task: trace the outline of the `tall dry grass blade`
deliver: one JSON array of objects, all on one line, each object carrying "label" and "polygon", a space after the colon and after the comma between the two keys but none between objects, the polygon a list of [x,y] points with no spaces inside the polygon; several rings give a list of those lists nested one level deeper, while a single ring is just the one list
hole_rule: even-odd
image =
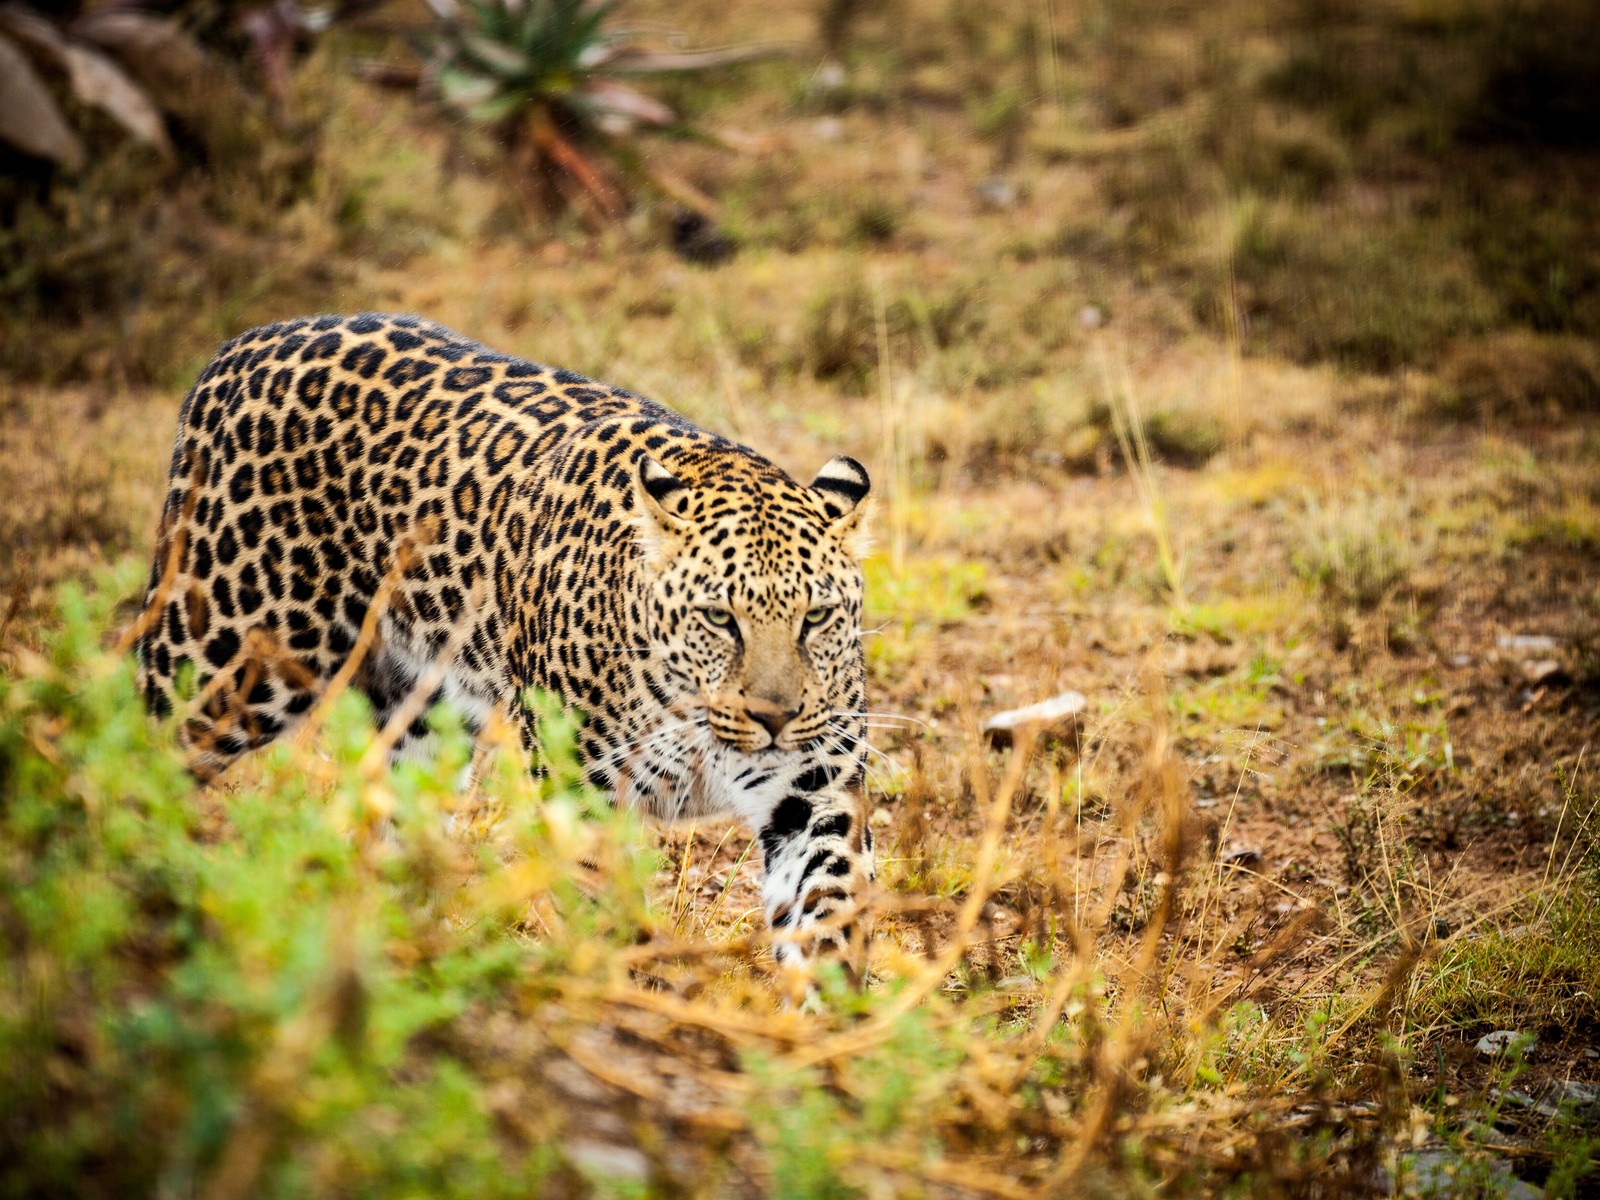
[{"label": "tall dry grass blade", "polygon": [[752,428],[747,404],[738,380],[737,363],[727,344],[727,340],[713,310],[709,285],[701,284],[700,294],[707,340],[711,345],[726,406],[729,426],[736,440],[743,442],[749,440]]},{"label": "tall dry grass blade", "polygon": [[380,622],[400,581],[413,564],[419,549],[433,540],[433,524],[429,522],[401,539],[390,565],[366,610],[358,635],[346,659],[324,689],[296,732],[295,743],[302,750],[312,742],[335,702],[352,684],[378,641]]},{"label": "tall dry grass blade", "polygon": [[170,529],[162,531],[170,539],[161,577],[157,587],[138,615],[116,640],[115,651],[119,656],[126,654],[145,636],[159,619],[176,580],[187,544],[188,529],[198,502],[201,488],[209,466],[209,456],[202,451],[196,457],[183,507]]},{"label": "tall dry grass blade", "polygon": [[881,273],[874,273],[872,287],[880,401],[880,424],[888,477],[884,491],[889,498],[890,560],[895,573],[903,571],[908,539],[909,507],[909,466],[906,447],[906,415],[896,397],[896,384],[889,334],[884,284]]},{"label": "tall dry grass blade", "polygon": [[1146,515],[1172,605],[1181,612],[1189,608],[1182,577],[1181,561],[1175,549],[1172,531],[1141,414],[1135,399],[1130,373],[1124,357],[1114,373],[1103,342],[1097,339],[1095,357],[1119,449]]},{"label": "tall dry grass blade", "polygon": [[23,562],[12,585],[5,614],[0,619],[0,646],[3,646],[13,623],[22,608],[30,589],[30,580],[33,569],[31,562]]},{"label": "tall dry grass blade", "polygon": [[1068,1194],[1109,1134],[1132,1084],[1129,1072],[1132,1064],[1145,1054],[1155,1030],[1136,1000],[1155,980],[1158,985],[1154,998],[1160,1006],[1162,976],[1152,968],[1175,916],[1175,901],[1188,857],[1187,810],[1180,762],[1173,744],[1165,700],[1165,686],[1158,673],[1147,667],[1143,684],[1149,703],[1149,743],[1145,758],[1145,773],[1124,824],[1130,830],[1142,814],[1153,807],[1159,819],[1165,861],[1157,881],[1157,903],[1146,923],[1137,954],[1130,968],[1136,983],[1133,995],[1126,997],[1117,1020],[1091,1057],[1094,1099],[1081,1117],[1057,1167],[1050,1175],[1043,1190],[1045,1194]]},{"label": "tall dry grass blade", "polygon": [[[791,1056],[784,1065],[797,1068],[858,1054],[889,1037],[898,1021],[940,987],[972,943],[972,936],[983,910],[993,894],[996,863],[1015,800],[1023,785],[1027,763],[1037,742],[1039,730],[1025,725],[1014,734],[1014,745],[1005,775],[985,808],[985,823],[967,895],[957,914],[953,932],[940,953],[924,965],[918,977],[910,981],[895,1000],[852,1029],[823,1039]],[[974,781],[982,779],[982,771],[974,770]]]}]

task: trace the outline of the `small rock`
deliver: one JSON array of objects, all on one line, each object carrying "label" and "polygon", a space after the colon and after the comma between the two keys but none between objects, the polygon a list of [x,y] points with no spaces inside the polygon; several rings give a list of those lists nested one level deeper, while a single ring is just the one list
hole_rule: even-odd
[{"label": "small rock", "polygon": [[1527,1109],[1540,1116],[1552,1120],[1561,1116],[1564,1108],[1590,1109],[1600,1104],[1600,1089],[1581,1080],[1551,1080],[1530,1094],[1514,1091],[1496,1089],[1493,1094],[1504,1105]]},{"label": "small rock", "polygon": [[1501,1106],[1531,1110],[1548,1118],[1557,1115],[1557,1110],[1554,1106],[1544,1103],[1525,1093],[1503,1089],[1492,1089],[1490,1094]]},{"label": "small rock", "polygon": [[1224,849],[1219,856],[1219,860],[1225,865],[1237,867],[1243,867],[1258,864],[1262,859],[1262,852],[1258,847],[1234,845]]},{"label": "small rock", "polygon": [[[1446,1147],[1432,1147],[1402,1158],[1404,1172],[1402,1195],[1425,1195],[1445,1198],[1480,1194],[1476,1181],[1470,1177],[1467,1160],[1460,1154]],[[1497,1159],[1490,1165],[1499,1185],[1493,1193],[1511,1200],[1540,1200],[1544,1191],[1514,1177],[1508,1163]]]},{"label": "small rock", "polygon": [[645,1155],[635,1148],[592,1140],[569,1140],[564,1147],[568,1160],[586,1174],[632,1181],[642,1181],[650,1176],[650,1164]]},{"label": "small rock", "polygon": [[1581,1081],[1568,1079],[1555,1082],[1552,1086],[1553,1099],[1558,1103],[1571,1103],[1585,1108],[1600,1106],[1600,1087]]},{"label": "small rock", "polygon": [[842,121],[836,117],[825,117],[817,120],[813,126],[813,132],[820,141],[831,142],[838,141],[843,135],[844,127]]},{"label": "small rock", "polygon": [[1510,1030],[1499,1030],[1487,1034],[1476,1043],[1476,1048],[1479,1053],[1488,1057],[1496,1057],[1506,1052],[1514,1044],[1521,1042],[1524,1050],[1530,1049],[1535,1043],[1533,1036],[1522,1031]]},{"label": "small rock", "polygon": [[1092,330],[1100,328],[1105,322],[1105,315],[1102,309],[1094,305],[1085,305],[1078,311],[1078,321],[1081,327],[1086,330]]},{"label": "small rock", "polygon": [[1026,727],[1037,727],[1041,732],[1062,731],[1073,724],[1078,714],[1086,708],[1087,700],[1083,694],[1073,691],[1068,691],[1044,701],[1022,708],[997,713],[984,722],[982,732],[994,746],[1003,747],[1012,744],[1018,731]]},{"label": "small rock", "polygon": [[1499,649],[1521,654],[1549,654],[1558,650],[1560,644],[1556,638],[1546,635],[1499,635],[1496,644]]},{"label": "small rock", "polygon": [[1521,663],[1521,670],[1525,681],[1531,685],[1537,685],[1560,682],[1565,672],[1559,660],[1549,659],[1541,659]]},{"label": "small rock", "polygon": [[1474,662],[1473,657],[1469,654],[1461,653],[1454,655],[1451,659],[1451,665],[1458,668],[1462,668],[1470,666]]},{"label": "small rock", "polygon": [[847,70],[844,64],[834,59],[825,60],[817,69],[811,82],[815,89],[822,92],[835,92],[843,88],[847,82]]},{"label": "small rock", "polygon": [[1001,210],[1011,208],[1015,203],[1018,195],[1016,186],[1009,180],[999,176],[994,176],[986,179],[977,184],[975,190],[980,200],[988,207]]}]

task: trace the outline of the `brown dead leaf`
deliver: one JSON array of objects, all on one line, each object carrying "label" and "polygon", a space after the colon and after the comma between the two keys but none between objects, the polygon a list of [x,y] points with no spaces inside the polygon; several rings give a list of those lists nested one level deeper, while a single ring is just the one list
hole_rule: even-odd
[{"label": "brown dead leaf", "polygon": [[82,104],[102,110],[137,139],[156,148],[164,157],[171,157],[172,148],[160,113],[148,95],[119,67],[101,52],[67,39],[51,22],[13,4],[0,8],[0,28],[53,63],[66,74],[73,93]]},{"label": "brown dead leaf", "polygon": [[46,159],[70,171],[80,170],[85,160],[85,152],[81,141],[68,125],[48,87],[16,44],[8,38],[0,35],[0,139],[32,155]]},{"label": "brown dead leaf", "polygon": [[120,10],[98,10],[81,15],[68,30],[75,37],[94,44],[114,57],[162,110],[191,125],[211,148],[226,146],[237,139],[240,116],[254,112],[260,107],[225,63],[204,48],[172,20],[143,13]]}]

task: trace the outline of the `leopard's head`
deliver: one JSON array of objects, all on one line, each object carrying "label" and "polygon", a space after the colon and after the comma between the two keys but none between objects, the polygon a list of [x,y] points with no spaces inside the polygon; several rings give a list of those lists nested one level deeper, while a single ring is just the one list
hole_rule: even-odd
[{"label": "leopard's head", "polygon": [[861,637],[866,508],[870,482],[864,467],[846,456],[830,460],[807,488],[772,468],[735,462],[721,470],[685,462],[674,472],[647,455],[638,461],[634,510],[644,563],[644,626],[669,697],[703,709],[706,728],[718,744],[751,756],[832,746],[844,752],[860,732],[865,690]]}]

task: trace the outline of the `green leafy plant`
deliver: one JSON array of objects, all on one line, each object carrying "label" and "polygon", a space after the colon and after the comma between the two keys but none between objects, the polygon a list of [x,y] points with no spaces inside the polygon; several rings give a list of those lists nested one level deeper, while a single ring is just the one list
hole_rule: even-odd
[{"label": "green leafy plant", "polygon": [[494,129],[513,152],[526,176],[538,182],[550,207],[579,202],[610,218],[622,214],[628,202],[615,173],[596,160],[602,157],[626,174],[641,176],[695,210],[715,207],[685,182],[658,168],[647,168],[630,149],[630,139],[642,129],[673,129],[681,124],[675,111],[624,81],[669,73],[697,72],[751,60],[773,53],[768,47],[735,47],[695,51],[653,51],[635,43],[633,33],[611,23],[621,0],[477,0],[431,0],[443,30],[439,64],[428,82],[447,107]]}]

